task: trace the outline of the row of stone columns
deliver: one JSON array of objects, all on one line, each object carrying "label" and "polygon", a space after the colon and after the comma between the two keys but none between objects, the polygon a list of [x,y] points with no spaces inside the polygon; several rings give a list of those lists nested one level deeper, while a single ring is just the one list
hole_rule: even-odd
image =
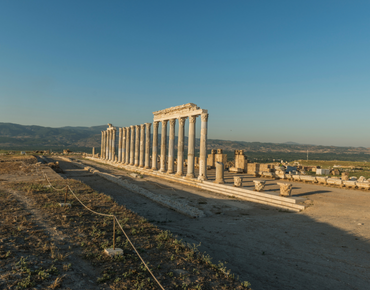
[{"label": "row of stone columns", "polygon": [[[161,140],[161,147],[160,172],[166,172],[170,174],[174,173],[174,165],[175,131],[176,119],[179,125],[178,134],[178,141],[177,170],[176,175],[181,176],[184,174],[183,169],[184,142],[185,124],[186,119],[189,118],[188,150],[188,160],[186,178],[195,178],[194,171],[195,137],[196,136],[195,131],[196,119],[198,115],[190,115],[192,116],[175,118],[167,120],[161,120],[162,125]],[[206,159],[207,141],[208,113],[201,114],[201,133],[199,174],[198,179],[203,180],[207,179],[206,169],[207,169]],[[153,139],[152,170],[157,170],[157,164],[156,160],[158,152],[158,129],[159,121],[155,121],[153,125]],[[168,157],[166,162],[167,140],[167,126],[168,120],[170,124],[168,148]],[[166,169],[166,163],[169,164]]]},{"label": "row of stone columns", "polygon": [[[152,162],[150,165],[150,147],[151,123],[146,123],[141,125],[119,128],[118,141],[118,153],[116,158],[115,146],[116,142],[116,128],[110,126],[106,131],[102,131],[101,153],[101,158],[106,160],[115,161],[124,164],[148,169],[157,170],[164,173],[172,174],[176,171],[174,167],[175,133],[176,119],[178,122],[178,141],[177,166],[176,175],[181,176],[185,174],[183,167],[184,162],[183,158],[184,152],[185,121],[189,117],[188,154],[188,162],[186,178],[194,178],[195,131],[196,118],[200,115],[192,115],[187,117],[174,118],[167,120],[155,121],[153,123]],[[201,113],[201,120],[200,156],[199,161],[199,174],[198,179],[203,180],[207,179],[206,169],[207,169],[206,157],[207,143],[207,131],[208,113]],[[162,122],[161,139],[160,168],[158,168],[157,160],[158,154],[158,132],[159,122]],[[167,141],[167,126],[169,120],[170,125],[169,129],[168,152],[166,161]]]},{"label": "row of stone columns", "polygon": [[109,127],[106,131],[101,131],[101,158],[106,160],[115,161],[116,157],[116,145],[115,147],[116,139],[116,128],[112,127],[109,123]]}]

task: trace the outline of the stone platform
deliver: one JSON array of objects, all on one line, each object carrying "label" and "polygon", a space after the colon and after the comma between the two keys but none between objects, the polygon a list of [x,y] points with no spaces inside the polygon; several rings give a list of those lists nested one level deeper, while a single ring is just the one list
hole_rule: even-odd
[{"label": "stone platform", "polygon": [[[86,157],[86,159],[124,169],[129,171],[138,172],[142,174],[153,176],[203,189],[232,197],[257,203],[264,204],[289,210],[296,211],[304,210],[306,206],[302,203],[305,199],[297,197],[280,197],[278,191],[257,192],[250,189],[246,189],[246,187],[233,187],[234,182],[232,178],[236,175],[225,171],[225,184],[214,184],[215,174],[213,170],[207,171],[208,180],[201,180],[193,178],[185,178],[185,176],[177,176],[174,174],[169,174],[128,165],[124,165],[120,163],[108,161],[93,157]],[[256,178],[243,175],[239,174],[245,178],[257,179]]]}]

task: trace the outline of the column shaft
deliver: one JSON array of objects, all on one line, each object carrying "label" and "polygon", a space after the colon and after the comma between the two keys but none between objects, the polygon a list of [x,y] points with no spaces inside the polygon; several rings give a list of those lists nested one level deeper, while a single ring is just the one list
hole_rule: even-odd
[{"label": "column shaft", "polygon": [[153,122],[153,136],[152,153],[152,170],[158,170],[157,165],[158,147],[158,130],[159,122]]},{"label": "column shaft", "polygon": [[134,165],[134,155],[135,137],[134,139],[135,135],[135,128],[134,126],[130,126],[131,130],[130,143],[130,165]]},{"label": "column shaft", "polygon": [[126,160],[126,155],[125,157],[126,149],[126,129],[124,126],[122,129],[122,151],[121,149],[122,158],[121,163],[123,163],[124,164]]},{"label": "column shaft", "polygon": [[201,180],[207,180],[207,160],[206,156],[207,150],[207,135],[208,119],[208,115],[207,113],[203,113],[202,115],[201,113],[201,129],[200,144],[200,148],[199,169],[199,175],[198,179]]},{"label": "column shaft", "polygon": [[175,129],[176,119],[171,119],[170,122],[169,137],[168,156],[168,168],[167,173],[171,174],[174,173],[174,152],[175,134]]},{"label": "column shaft", "polygon": [[130,129],[131,129],[130,127],[126,127],[126,157],[125,164],[128,165],[130,164],[130,148],[131,150],[130,145]]},{"label": "column shaft", "polygon": [[145,124],[141,124],[143,125],[140,125],[140,150],[139,163],[139,167],[144,167],[144,154],[145,136]]},{"label": "column shaft", "polygon": [[151,136],[150,135],[151,123],[147,123],[145,124],[146,128],[146,132],[145,149],[145,164],[144,168],[147,169],[151,168],[150,167],[150,140]]},{"label": "column shaft", "polygon": [[179,118],[178,121],[179,121],[178,140],[178,145],[177,164],[177,170],[176,175],[180,175],[179,176],[183,175],[183,167],[184,159],[183,161],[184,151],[184,132],[185,134],[184,127],[186,118]]},{"label": "column shaft", "polygon": [[112,131],[112,159],[113,163],[115,161],[116,153],[116,130],[115,127]]},{"label": "column shaft", "polygon": [[118,145],[118,162],[121,162],[122,156],[122,149],[121,151],[122,147],[122,128],[117,129],[119,130]]},{"label": "column shaft", "polygon": [[109,158],[109,132],[107,129],[105,132],[105,157],[106,160],[110,159]]},{"label": "column shaft", "polygon": [[103,141],[104,143],[103,134],[104,136],[103,131],[101,131],[101,148],[100,153],[101,151],[100,156],[100,158],[102,158],[103,148]]},{"label": "column shaft", "polygon": [[187,173],[186,178],[194,178],[194,164],[195,144],[195,128],[196,116],[190,116],[189,119],[189,127],[188,146],[188,160]]},{"label": "column shaft", "polygon": [[135,135],[135,166],[139,166],[139,158],[140,142],[140,127],[141,126],[137,125],[135,127],[136,130]]},{"label": "column shaft", "polygon": [[161,139],[161,147],[160,166],[160,172],[165,172],[166,170],[166,154],[167,136],[167,126],[168,120],[164,120],[160,122],[162,123]]}]

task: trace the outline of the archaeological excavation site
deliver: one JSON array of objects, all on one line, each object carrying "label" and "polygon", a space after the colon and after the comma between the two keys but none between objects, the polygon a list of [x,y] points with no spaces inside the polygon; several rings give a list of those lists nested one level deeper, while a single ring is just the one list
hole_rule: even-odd
[{"label": "archaeological excavation site", "polygon": [[92,148],[91,153],[74,153],[66,150],[60,154],[28,154],[0,156],[0,206],[1,210],[0,255],[0,289],[267,289],[368,289],[370,258],[370,227],[368,205],[370,201],[370,181],[365,178],[350,177],[346,171],[339,176],[322,175],[319,166],[294,166],[285,162],[259,163],[249,159],[244,149],[235,149],[231,161],[222,147],[209,149],[207,145],[207,132],[212,123],[212,113],[191,103],[152,112],[152,123],[116,127],[109,123],[101,133],[98,147]]}]

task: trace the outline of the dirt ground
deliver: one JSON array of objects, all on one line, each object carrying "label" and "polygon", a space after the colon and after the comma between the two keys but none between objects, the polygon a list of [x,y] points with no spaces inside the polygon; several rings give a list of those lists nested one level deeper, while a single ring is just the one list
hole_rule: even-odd
[{"label": "dirt ground", "polygon": [[[139,253],[163,287],[169,289],[209,290],[214,289],[248,289],[249,283],[240,281],[222,264],[214,264],[208,255],[200,253],[196,246],[187,244],[173,236],[169,231],[163,231],[151,222],[118,203],[110,196],[105,194],[109,189],[98,192],[79,180],[73,179],[64,179],[47,165],[40,165],[35,158],[27,164],[23,161],[1,162],[0,172],[0,289],[114,289],[160,289],[137,255]],[[115,235],[115,247],[123,249],[123,255],[112,258],[102,252],[105,249],[113,247],[113,235]],[[107,215],[114,214],[124,229],[125,234],[117,227],[113,230],[113,216],[100,216],[97,212]],[[65,197],[72,207],[61,207],[59,203],[64,201]],[[128,240],[127,235],[138,251],[137,253]],[[81,173],[76,171],[66,166],[70,172]],[[47,175],[51,183],[46,180],[43,173]],[[95,212],[87,210],[84,206],[88,207]],[[72,191],[65,190],[67,185]],[[78,202],[77,197],[84,205]]]},{"label": "dirt ground", "polygon": [[[234,199],[210,192],[148,176],[141,179],[131,179],[129,172],[87,160],[83,161],[101,171],[119,175],[155,193],[170,196],[175,199],[187,200],[189,204],[203,210],[207,216],[199,219],[192,219],[127,190],[98,176],[78,168],[71,163],[59,160],[66,177],[80,180],[92,187],[96,191],[103,191],[113,197],[116,201],[156,224],[162,229],[169,230],[187,242],[197,244],[201,243],[200,250],[205,251],[213,257],[214,261],[226,261],[228,267],[243,280],[250,281],[253,289],[368,289],[368,282],[370,278],[370,213],[368,209],[370,202],[370,192],[337,188],[293,182],[293,194],[298,197],[309,199],[312,205],[301,213],[290,213],[272,207]],[[277,180],[268,180],[267,189],[275,190]],[[245,177],[246,183],[250,182],[252,187],[252,177]]]}]

